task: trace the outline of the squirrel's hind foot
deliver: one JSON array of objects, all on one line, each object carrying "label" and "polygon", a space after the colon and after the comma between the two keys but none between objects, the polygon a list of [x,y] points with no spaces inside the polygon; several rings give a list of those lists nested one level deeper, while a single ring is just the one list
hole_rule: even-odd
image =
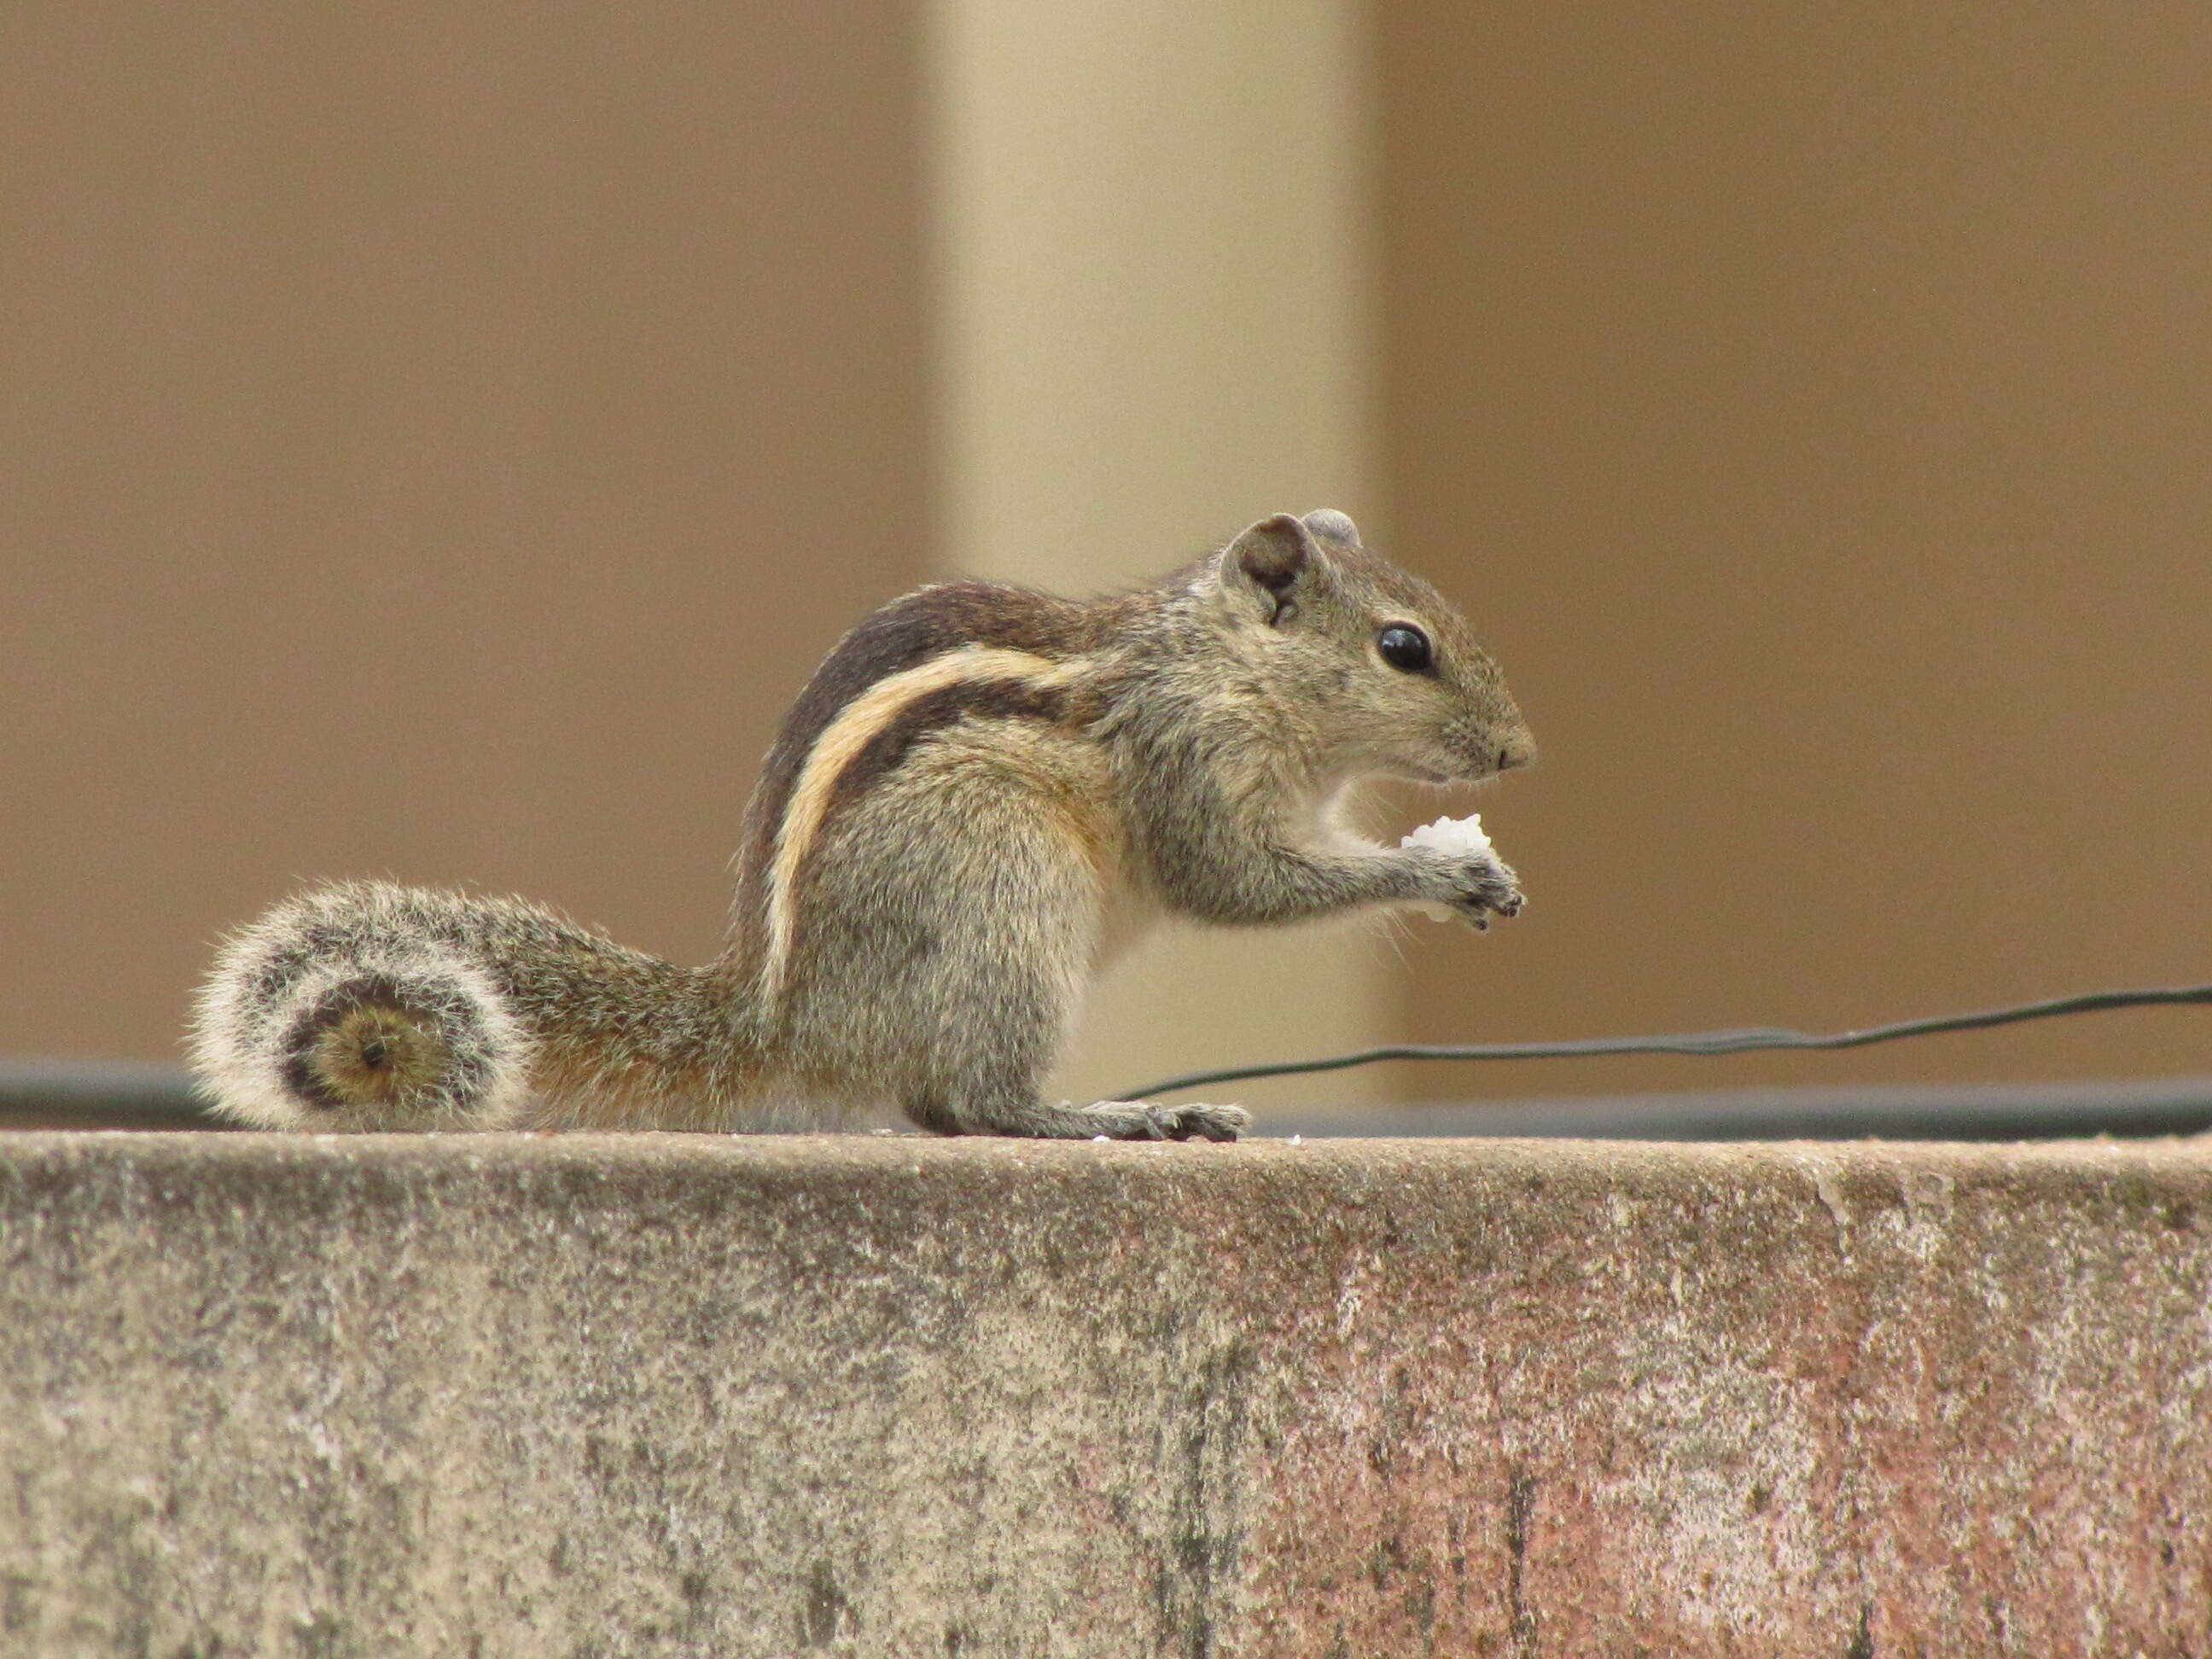
[{"label": "squirrel's hind foot", "polygon": [[1238,1106],[1210,1104],[1166,1105],[1132,1101],[1103,1101],[1084,1106],[1026,1102],[1019,1104],[951,1111],[928,1107],[909,1107],[908,1115],[924,1127],[945,1134],[1064,1139],[1235,1141],[1251,1124],[1250,1114]]},{"label": "squirrel's hind foot", "polygon": [[[1252,1121],[1249,1112],[1237,1106],[1196,1103],[1177,1106],[1130,1103],[1141,1106],[1144,1115],[1144,1131],[1141,1139],[1187,1140],[1196,1138],[1216,1142],[1236,1141]],[[1101,1103],[1117,1105],[1124,1103]]]},{"label": "squirrel's hind foot", "polygon": [[1105,1101],[1085,1107],[1063,1109],[1063,1115],[1071,1121],[1071,1129],[1060,1133],[1117,1140],[1188,1140],[1197,1139],[1215,1142],[1234,1142],[1251,1124],[1250,1114],[1241,1107],[1199,1103],[1172,1105],[1140,1102]]}]

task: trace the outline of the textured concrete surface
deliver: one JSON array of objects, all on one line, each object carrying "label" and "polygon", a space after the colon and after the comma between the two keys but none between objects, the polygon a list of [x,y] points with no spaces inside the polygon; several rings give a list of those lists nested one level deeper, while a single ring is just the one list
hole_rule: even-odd
[{"label": "textured concrete surface", "polygon": [[20,1134],[0,1139],[0,1653],[46,1656],[1073,1656],[2198,1655],[2212,1650],[2212,1154],[2192,1145],[1689,1146],[1516,1142],[1058,1146],[863,1138],[503,1137],[404,1139]]}]

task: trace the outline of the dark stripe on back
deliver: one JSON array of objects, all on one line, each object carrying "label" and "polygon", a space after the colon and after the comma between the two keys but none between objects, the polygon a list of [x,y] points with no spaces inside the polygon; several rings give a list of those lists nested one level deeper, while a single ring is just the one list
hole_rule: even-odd
[{"label": "dark stripe on back", "polygon": [[763,912],[766,875],[778,826],[811,746],[848,703],[879,681],[966,645],[1018,650],[1056,662],[1094,648],[1110,627],[1116,601],[1086,605],[1018,587],[967,580],[928,588],[894,601],[865,619],[845,636],[822,663],[784,719],[748,805],[738,884],[738,921],[757,945]]},{"label": "dark stripe on back", "polygon": [[1060,726],[1070,720],[1072,699],[1062,688],[1042,688],[1026,681],[1005,679],[955,683],[916,698],[908,703],[852,757],[835,781],[828,805],[832,814],[851,805],[883,777],[896,769],[920,740],[969,716],[982,719],[1028,719]]}]

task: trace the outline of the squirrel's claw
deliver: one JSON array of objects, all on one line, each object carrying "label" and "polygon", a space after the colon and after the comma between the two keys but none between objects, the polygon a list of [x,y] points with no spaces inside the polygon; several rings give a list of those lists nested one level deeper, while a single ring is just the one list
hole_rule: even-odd
[{"label": "squirrel's claw", "polygon": [[1129,1103],[1136,1108],[1122,1126],[1104,1130],[1109,1139],[1188,1141],[1198,1138],[1212,1142],[1234,1142],[1250,1124],[1250,1115],[1237,1106],[1205,1104],[1174,1105]]},{"label": "squirrel's claw", "polygon": [[1490,860],[1469,872],[1469,879],[1453,902],[1463,919],[1478,931],[1486,931],[1491,914],[1509,919],[1518,915],[1525,904],[1524,896],[1510,867]]}]

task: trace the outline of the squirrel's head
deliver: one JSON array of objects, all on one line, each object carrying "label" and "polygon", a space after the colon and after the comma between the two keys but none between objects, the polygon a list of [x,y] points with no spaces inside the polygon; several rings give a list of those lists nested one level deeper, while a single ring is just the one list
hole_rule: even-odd
[{"label": "squirrel's head", "polygon": [[1296,691],[1299,706],[1318,696],[1318,737],[1328,750],[1327,763],[1345,772],[1381,772],[1434,784],[1478,781],[1533,761],[1535,745],[1498,665],[1477,642],[1462,615],[1428,583],[1365,550],[1349,517],[1326,508],[1299,518],[1280,514],[1253,524],[1218,555],[1212,568],[1216,599],[1243,657],[1267,684]]}]

